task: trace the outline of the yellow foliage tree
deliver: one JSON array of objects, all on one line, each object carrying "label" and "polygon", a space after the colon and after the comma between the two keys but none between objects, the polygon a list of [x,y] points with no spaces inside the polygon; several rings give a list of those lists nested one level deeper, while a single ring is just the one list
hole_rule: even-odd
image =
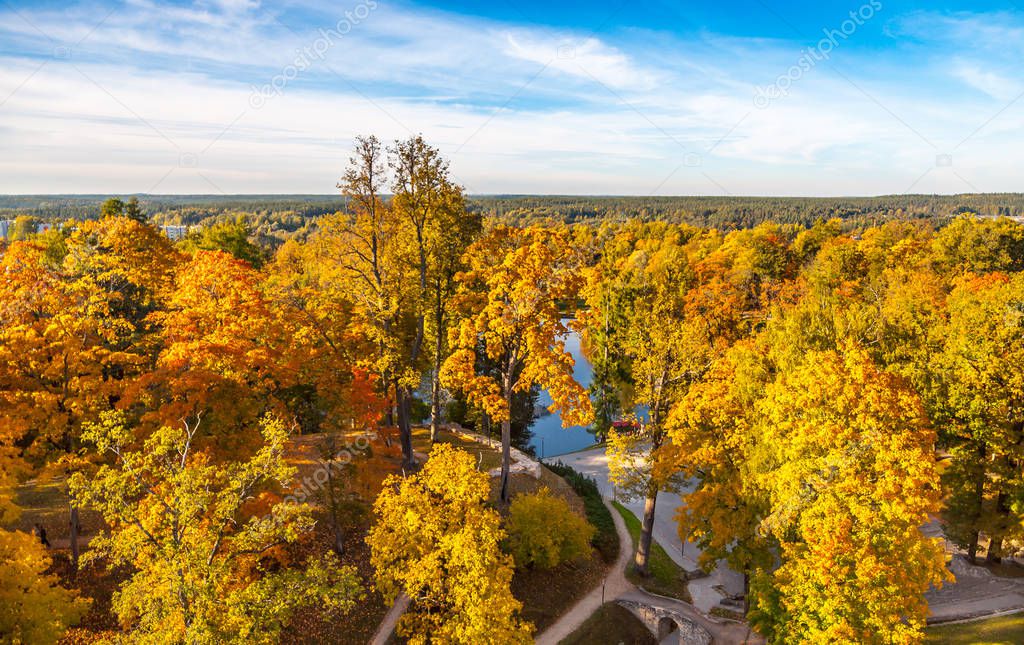
[{"label": "yellow foliage tree", "polygon": [[131,566],[133,573],[114,595],[113,608],[133,642],[185,643],[273,643],[298,607],[315,605],[333,610],[348,610],[361,595],[357,575],[353,567],[342,567],[332,553],[293,567],[280,548],[294,543],[312,530],[314,523],[309,505],[278,501],[272,488],[289,486],[296,472],[282,458],[288,433],[281,422],[269,418],[262,424],[263,442],[252,459],[219,465],[195,444],[200,421],[157,429],[139,444],[120,413],[110,412],[88,428],[83,436],[115,463],[101,467],[93,478],[76,474],[70,483],[76,496],[101,512],[109,529],[92,540],[90,558],[107,557],[114,566]]},{"label": "yellow foliage tree", "polygon": [[[610,477],[626,499],[644,499],[642,527],[635,557],[636,570],[646,575],[658,493],[679,489],[679,451],[668,438],[666,422],[669,410],[702,375],[731,336],[732,326],[722,321],[732,319],[731,299],[719,297],[724,290],[712,284],[700,285],[691,254],[700,258],[704,237],[691,227],[673,227],[667,230],[641,230],[638,240],[629,228],[592,273],[588,296],[592,309],[586,319],[591,334],[620,364],[627,409],[646,408],[647,418],[639,432],[609,432],[608,450]],[[622,310],[611,317],[620,321],[615,329],[605,331],[601,325],[611,307]]]},{"label": "yellow foliage tree", "polygon": [[[451,334],[452,353],[444,363],[441,378],[446,387],[463,391],[469,400],[481,406],[493,420],[502,423],[501,501],[507,502],[510,459],[512,398],[514,393],[527,391],[535,385],[545,386],[552,399],[551,411],[559,410],[564,427],[588,424],[593,415],[588,392],[573,379],[573,357],[565,349],[564,339],[568,331],[559,308],[559,302],[572,302],[581,287],[580,252],[572,246],[570,231],[535,228],[522,229],[498,226],[471,246],[465,257],[470,269],[460,275],[461,321]],[[498,365],[498,375],[478,374],[477,363],[483,355]]]},{"label": "yellow foliage tree", "polygon": [[945,515],[949,537],[965,548],[972,560],[976,557],[980,530],[991,538],[986,559],[997,562],[1004,554],[1004,542],[1020,539],[1023,534],[1019,502],[1024,485],[1024,319],[1024,274],[993,273],[983,276],[971,276],[959,282],[949,297],[949,321],[944,330],[945,348],[936,366],[943,386],[940,408],[944,414],[953,457],[944,476],[950,494]]},{"label": "yellow foliage tree", "polygon": [[772,573],[762,572],[755,581],[752,620],[772,642],[791,643],[855,642],[862,643],[920,643],[928,609],[923,592],[951,577],[945,568],[941,539],[924,537],[920,528],[939,507],[940,489],[934,455],[934,436],[917,395],[900,378],[879,370],[863,352],[851,349],[842,355],[834,352],[809,353],[803,366],[779,376],[758,406],[762,439],[758,478],[770,497],[771,511],[761,526],[781,543],[781,566]]},{"label": "yellow foliage tree", "polygon": [[769,375],[765,363],[763,346],[752,340],[738,342],[713,366],[702,382],[695,384],[673,408],[666,425],[672,442],[684,457],[680,466],[694,484],[682,497],[684,502],[678,512],[679,531],[681,539],[695,541],[701,550],[700,563],[708,571],[724,558],[734,570],[748,574],[756,568],[767,568],[774,562],[773,541],[761,532],[761,523],[769,509],[767,495],[754,481],[754,457],[761,439],[755,429],[757,417],[753,408],[761,396]]},{"label": "yellow foliage tree", "polygon": [[413,643],[529,643],[532,626],[518,617],[522,604],[513,597],[509,588],[513,572],[511,558],[501,553],[499,543],[505,536],[498,513],[487,506],[488,476],[476,470],[473,456],[444,444],[435,444],[422,471],[409,477],[391,476],[374,504],[377,521],[367,537],[378,588],[391,601],[402,591],[415,601],[400,621],[399,631]]},{"label": "yellow foliage tree", "polygon": [[390,401],[385,423],[392,426],[396,404],[399,412],[400,437],[405,465],[412,466],[415,461],[405,399],[400,398],[419,385],[419,374],[414,363],[418,357],[418,343],[422,344],[421,294],[417,290],[419,257],[413,258],[408,224],[384,197],[388,185],[385,152],[377,137],[357,137],[353,156],[338,186],[349,200],[349,212],[325,219],[311,243],[324,266],[320,276],[334,299],[351,303],[357,330],[364,335],[375,349],[364,361],[365,366],[380,374],[379,384]]},{"label": "yellow foliage tree", "polygon": [[[0,257],[0,320],[5,321],[0,327],[0,438],[30,444],[26,454],[33,461],[52,464],[58,476],[73,472],[82,465],[82,447],[79,440],[82,424],[109,407],[121,388],[114,376],[134,370],[141,358],[127,349],[124,341],[135,333],[131,323],[115,314],[112,296],[91,274],[67,275],[47,260],[44,250],[27,242],[15,242]],[[72,498],[70,502],[70,532],[73,563],[78,566],[78,507]]]},{"label": "yellow foliage tree", "polygon": [[[184,259],[174,248],[169,240],[157,228],[127,217],[109,217],[102,220],[78,222],[68,228],[63,271],[72,276],[87,276],[103,288],[111,301],[112,313],[131,322],[139,333],[145,331],[144,318],[163,304],[163,300],[173,283],[175,272]],[[138,342],[140,338],[136,337],[131,341]]]},{"label": "yellow foliage tree", "polygon": [[545,487],[534,493],[517,495],[510,504],[507,524],[509,549],[519,567],[536,566],[542,568],[549,568],[587,556],[590,552],[590,541],[597,530],[578,514],[572,511],[565,499],[555,496]]},{"label": "yellow foliage tree", "polygon": [[34,536],[20,531],[0,530],[0,642],[31,645],[56,643],[68,627],[76,623],[89,608],[91,602],[78,596],[77,592],[59,586],[56,576],[46,573],[52,563],[45,549]]}]

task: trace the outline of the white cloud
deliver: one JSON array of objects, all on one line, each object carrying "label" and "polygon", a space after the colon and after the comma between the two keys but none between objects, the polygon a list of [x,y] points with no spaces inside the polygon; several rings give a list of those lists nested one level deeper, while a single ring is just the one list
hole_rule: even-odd
[{"label": "white cloud", "polygon": [[[26,16],[58,42],[74,45],[69,59],[51,57],[52,44],[26,23],[0,11],[0,39],[33,55],[0,57],[0,110],[0,192],[331,192],[346,162],[353,135],[373,132],[386,141],[420,131],[451,157],[457,178],[473,192],[629,193],[838,194],[902,192],[1005,103],[1015,84],[1005,72],[961,59],[951,73],[986,94],[930,96],[918,86],[916,62],[885,61],[892,80],[884,82],[856,75],[857,88],[822,65],[795,83],[790,95],[759,111],[752,103],[754,86],[768,84],[795,62],[799,50],[790,43],[699,35],[683,42],[667,36],[584,38],[569,31],[515,26],[383,4],[261,108],[252,108],[250,85],[268,82],[318,37],[315,25],[334,26],[343,10],[323,5],[301,7],[318,17],[293,34],[290,15],[240,0],[169,8],[135,0],[130,11],[117,11],[90,34],[106,12],[85,5],[60,12],[33,9]],[[944,192],[970,190],[960,176],[984,191],[1021,189],[1010,169],[1024,160],[1021,114],[1008,109],[955,151],[953,169],[930,171],[914,190]],[[853,49],[846,59],[853,71],[862,69]]]},{"label": "white cloud", "polygon": [[530,32],[518,31],[503,34],[507,45],[504,50],[509,56],[533,62],[564,74],[582,79],[589,84],[595,81],[615,89],[648,90],[655,88],[660,75],[656,72],[639,66],[621,51],[592,37],[577,39],[571,34],[549,35],[538,35]]},{"label": "white cloud", "polygon": [[956,62],[952,67],[951,71],[952,75],[970,86],[994,98],[1003,101],[1009,101],[1020,95],[1024,88],[1018,80],[1007,78],[993,70],[984,68],[979,64],[961,60]]}]

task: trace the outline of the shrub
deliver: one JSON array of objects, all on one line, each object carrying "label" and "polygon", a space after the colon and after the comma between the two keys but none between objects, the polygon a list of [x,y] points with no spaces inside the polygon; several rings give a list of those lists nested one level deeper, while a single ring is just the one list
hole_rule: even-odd
[{"label": "shrub", "polygon": [[604,504],[595,480],[576,471],[571,467],[559,462],[544,464],[547,468],[563,478],[583,500],[588,521],[597,528],[597,532],[592,541],[593,545],[599,552],[606,563],[612,563],[618,558],[620,543],[618,534],[611,513]]},{"label": "shrub", "polygon": [[509,535],[508,544],[517,566],[536,566],[542,568],[551,568],[561,563],[585,557],[590,552],[590,541],[596,530],[584,518],[573,512],[565,500],[555,496],[545,487],[534,493],[516,496],[510,507],[507,528]]}]

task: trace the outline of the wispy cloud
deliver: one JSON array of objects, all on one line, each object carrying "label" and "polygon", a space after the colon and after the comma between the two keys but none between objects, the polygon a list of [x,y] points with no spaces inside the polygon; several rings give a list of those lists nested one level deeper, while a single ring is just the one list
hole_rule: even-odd
[{"label": "wispy cloud", "polygon": [[1009,78],[976,62],[960,60],[951,66],[951,72],[954,77],[995,99],[1002,101],[1008,101],[1019,95],[1024,88],[1021,80]]},{"label": "wispy cloud", "polygon": [[507,45],[502,51],[512,58],[525,60],[549,67],[559,74],[584,80],[588,84],[594,79],[615,89],[647,91],[657,86],[659,78],[666,76],[656,70],[642,67],[621,51],[604,43],[597,38],[587,37],[580,39],[572,34],[560,34],[550,35],[533,33],[526,31],[504,33]]}]

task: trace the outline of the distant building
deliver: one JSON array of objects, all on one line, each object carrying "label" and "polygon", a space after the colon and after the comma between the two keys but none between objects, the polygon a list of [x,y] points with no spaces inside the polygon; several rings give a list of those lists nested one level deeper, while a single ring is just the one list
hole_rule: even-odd
[{"label": "distant building", "polygon": [[46,222],[37,224],[36,229],[36,234],[41,234],[49,231],[55,228],[55,225],[51,223],[44,223]]},{"label": "distant building", "polygon": [[161,226],[161,229],[168,238],[172,241],[176,241],[182,239],[187,235],[189,228],[188,226],[176,225],[167,225],[165,226]]},{"label": "distant building", "polygon": [[8,239],[10,232],[13,228],[14,224],[14,220],[0,220],[0,239]]}]

